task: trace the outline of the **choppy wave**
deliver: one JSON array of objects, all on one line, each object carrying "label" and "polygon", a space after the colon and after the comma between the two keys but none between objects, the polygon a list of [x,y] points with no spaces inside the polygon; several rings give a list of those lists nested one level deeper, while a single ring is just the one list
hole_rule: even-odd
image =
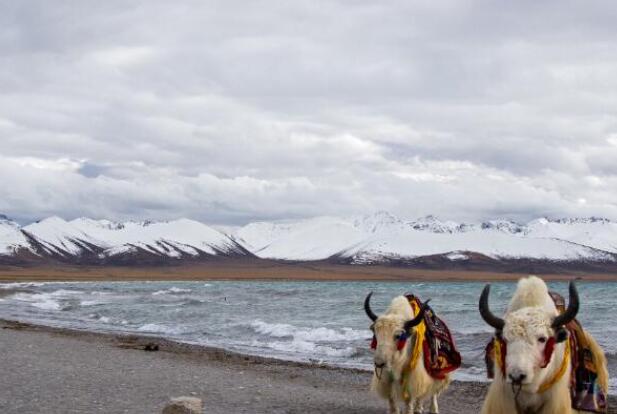
[{"label": "choppy wave", "polygon": [[182,330],[176,327],[173,327],[161,324],[153,323],[149,323],[138,327],[137,331],[141,332],[150,333],[154,333],[166,335],[176,335],[183,332]]},{"label": "choppy wave", "polygon": [[189,293],[193,290],[190,289],[186,289],[180,288],[173,286],[173,287],[163,290],[159,290],[152,293],[153,296],[156,296],[170,294],[174,294]]},{"label": "choppy wave", "polygon": [[292,337],[296,340],[317,342],[322,341],[332,342],[339,341],[349,341],[361,339],[368,339],[372,336],[366,331],[357,331],[351,328],[344,327],[339,329],[334,329],[323,327],[310,328],[293,326],[293,325],[282,323],[267,323],[260,320],[256,320],[249,325],[258,333],[276,338]]},{"label": "choppy wave", "polygon": [[11,299],[27,303],[28,305],[44,310],[61,310],[64,308],[59,301],[55,299],[53,294],[43,293],[40,294],[36,293],[17,293],[10,297]]},{"label": "choppy wave", "polygon": [[47,283],[43,282],[12,282],[8,283],[0,283],[0,289],[8,289],[6,290],[36,287],[44,286]]},{"label": "choppy wave", "polygon": [[256,340],[252,341],[251,346],[259,348],[264,348],[282,352],[302,355],[306,355],[309,359],[318,360],[325,357],[352,357],[360,352],[354,347],[349,347],[336,348],[331,346],[321,345],[313,342],[296,339],[292,341],[262,341]]}]

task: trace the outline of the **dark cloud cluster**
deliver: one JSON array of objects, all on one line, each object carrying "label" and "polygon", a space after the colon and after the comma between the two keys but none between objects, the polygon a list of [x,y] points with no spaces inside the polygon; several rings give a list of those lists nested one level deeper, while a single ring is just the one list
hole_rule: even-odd
[{"label": "dark cloud cluster", "polygon": [[477,220],[499,216],[523,220],[538,216],[599,215],[617,219],[617,26],[617,6],[612,2],[500,2],[478,1],[413,2],[329,1],[137,1],[26,1],[0,2],[0,211],[26,222],[52,213],[69,218],[82,215],[120,219],[190,217],[219,224],[241,224],[252,220],[354,214],[386,209],[406,217],[434,214],[453,219]]}]

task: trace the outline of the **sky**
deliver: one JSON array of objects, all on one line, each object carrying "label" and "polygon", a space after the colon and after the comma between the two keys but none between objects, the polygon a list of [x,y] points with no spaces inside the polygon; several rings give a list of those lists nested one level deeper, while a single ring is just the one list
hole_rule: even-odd
[{"label": "sky", "polygon": [[385,210],[408,219],[431,214],[444,219],[474,221],[505,217],[523,222],[537,217],[598,216],[617,219],[617,3],[610,1],[489,1],[257,0],[31,1],[0,0],[0,212],[25,223],[55,214],[68,219],[84,216],[117,220],[190,218],[218,225],[239,225],[258,220],[293,219],[323,215],[346,216]]}]

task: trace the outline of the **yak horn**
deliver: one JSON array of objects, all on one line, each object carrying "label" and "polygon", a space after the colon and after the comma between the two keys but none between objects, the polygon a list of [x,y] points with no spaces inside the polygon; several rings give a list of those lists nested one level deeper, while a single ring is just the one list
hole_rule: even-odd
[{"label": "yak horn", "polygon": [[370,305],[370,299],[373,293],[374,292],[370,292],[365,299],[364,304],[364,309],[368,317],[374,322],[378,318],[376,314],[371,310]]},{"label": "yak horn", "polygon": [[487,284],[484,288],[481,295],[479,302],[479,310],[482,317],[486,323],[494,328],[498,331],[502,330],[505,324],[504,320],[494,315],[491,311],[489,307],[488,301],[490,290],[490,284]]},{"label": "yak horn", "polygon": [[561,314],[555,317],[552,323],[552,328],[558,328],[564,326],[574,319],[578,312],[580,303],[579,302],[579,297],[577,289],[575,284],[572,280],[569,285],[569,301],[567,309]]},{"label": "yak horn", "polygon": [[431,299],[428,299],[422,304],[417,316],[411,320],[407,321],[404,326],[404,328],[405,332],[409,332],[412,328],[418,325],[423,321],[425,312],[429,307],[428,303],[429,303]]}]

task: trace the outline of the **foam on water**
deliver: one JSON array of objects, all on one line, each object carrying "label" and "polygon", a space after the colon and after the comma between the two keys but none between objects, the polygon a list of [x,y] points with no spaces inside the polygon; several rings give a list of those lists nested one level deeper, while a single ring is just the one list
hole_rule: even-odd
[{"label": "foam on water", "polygon": [[170,288],[165,290],[159,290],[152,293],[153,296],[182,293],[190,293],[192,289],[187,289],[179,288],[174,286]]},{"label": "foam on water", "polygon": [[32,287],[36,287],[45,285],[45,283],[43,282],[11,282],[9,283],[0,283],[0,289],[16,289]]},{"label": "foam on water", "polygon": [[356,331],[350,328],[344,328],[337,330],[323,327],[311,328],[304,328],[282,323],[267,323],[260,320],[255,320],[250,326],[258,333],[268,335],[276,338],[291,337],[299,340],[316,342],[323,341],[348,341],[360,339],[370,339],[371,335],[366,331]]},{"label": "foam on water", "polygon": [[18,293],[11,296],[10,299],[27,303],[31,306],[41,309],[46,310],[61,310],[62,308],[61,304],[57,300],[53,299],[54,294],[38,294]]},{"label": "foam on water", "polygon": [[183,331],[180,329],[155,323],[149,323],[139,327],[137,330],[139,332],[153,333],[157,333],[167,335],[175,335],[180,333]]}]

